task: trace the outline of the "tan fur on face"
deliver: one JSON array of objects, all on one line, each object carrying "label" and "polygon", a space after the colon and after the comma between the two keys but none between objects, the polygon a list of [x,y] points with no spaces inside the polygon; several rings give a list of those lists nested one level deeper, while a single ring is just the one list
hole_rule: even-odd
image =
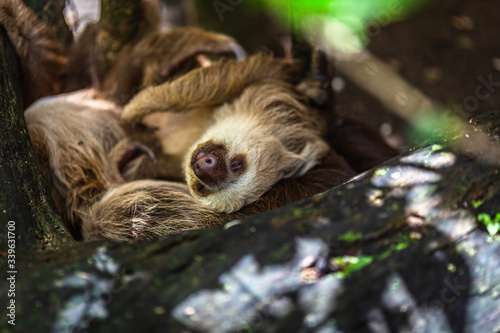
[{"label": "tan fur on face", "polygon": [[228,213],[236,211],[261,197],[270,187],[283,178],[302,175],[318,163],[328,150],[328,146],[321,138],[321,127],[312,113],[299,100],[291,86],[281,81],[274,80],[261,84],[255,84],[247,88],[240,97],[233,102],[214,111],[214,122],[190,151],[206,142],[224,146],[226,151],[226,160],[231,160],[234,156],[244,155],[247,162],[246,169],[243,174],[215,187],[207,185],[210,195],[198,195],[195,184],[199,181],[194,173],[190,162],[191,156],[186,157],[185,167],[186,179],[193,196],[216,211]]}]

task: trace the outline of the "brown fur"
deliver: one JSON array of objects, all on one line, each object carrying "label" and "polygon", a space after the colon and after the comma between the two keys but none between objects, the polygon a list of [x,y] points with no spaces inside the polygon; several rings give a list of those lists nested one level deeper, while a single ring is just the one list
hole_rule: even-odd
[{"label": "brown fur", "polygon": [[91,87],[99,89],[104,97],[111,100],[119,105],[124,105],[139,91],[145,87],[158,84],[175,78],[203,64],[196,58],[200,55],[234,55],[239,59],[245,57],[245,53],[242,47],[231,38],[225,35],[206,31],[193,27],[166,28],[161,16],[161,6],[159,0],[141,0],[142,12],[140,26],[134,38],[127,44],[122,47],[109,71],[102,73],[98,72],[96,60],[96,40],[98,33],[98,23],[88,24],[69,53],[68,74],[64,83],[64,91],[68,92]]},{"label": "brown fur", "polygon": [[104,81],[102,89],[104,96],[122,105],[128,102],[137,92],[146,87],[159,84],[179,76],[200,65],[196,60],[196,56],[200,54],[230,54],[234,53],[238,56],[244,56],[244,50],[230,37],[220,34],[209,32],[193,27],[186,27],[167,30],[157,30],[148,34],[135,44],[127,46],[118,55],[117,60]]},{"label": "brown fur", "polygon": [[139,94],[125,106],[121,119],[126,123],[133,125],[139,124],[144,117],[155,112],[184,112],[188,110],[213,107],[224,103],[240,95],[242,91],[250,85],[268,79],[272,79],[287,82],[294,82],[298,81],[297,69],[291,64],[279,59],[262,56],[253,56],[240,62],[230,61],[226,63],[217,63],[209,67],[194,70],[172,82],[168,82],[158,86],[150,87]]},{"label": "brown fur", "polygon": [[52,29],[39,20],[20,0],[0,0],[0,22],[4,27],[18,54],[22,76],[22,84],[23,104],[25,108],[38,98],[58,93],[60,92],[60,83],[66,67],[67,58],[65,52],[60,43],[55,37]]},{"label": "brown fur", "polygon": [[154,180],[137,180],[108,190],[101,199],[92,205],[87,212],[83,214],[83,224],[82,233],[85,240],[95,240],[107,238],[122,240],[150,239],[169,234],[178,233],[184,231],[209,227],[222,222],[213,211],[201,205],[190,195],[186,186],[182,183]]},{"label": "brown fur", "polygon": [[48,183],[59,210],[67,223],[68,228],[76,239],[93,240],[107,238],[126,240],[147,239],[188,230],[210,227],[238,218],[264,211],[319,193],[350,178],[354,173],[344,161],[332,150],[319,166],[300,177],[280,180],[259,200],[232,214],[218,213],[201,204],[190,195],[187,186],[181,183],[153,180],[138,180],[127,182],[123,179],[123,172],[117,168],[124,151],[130,150],[131,142],[126,139],[117,117],[119,110],[112,103],[101,99],[93,89],[41,99],[33,104],[26,112],[28,128],[40,166]]},{"label": "brown fur", "polygon": [[[231,213],[256,200],[274,184],[283,178],[302,175],[318,163],[328,150],[327,144],[321,139],[322,127],[316,114],[304,104],[289,82],[294,80],[295,67],[281,60],[260,56],[254,56],[240,62],[228,62],[193,71],[172,82],[149,88],[140,93],[125,107],[122,117],[125,121],[134,122],[151,112],[158,111],[180,112],[186,110],[214,108],[212,117],[206,122],[205,129],[193,138],[192,144],[181,151],[184,156],[186,149],[189,153],[184,158],[185,176],[192,195],[202,203],[219,212]],[[208,154],[218,161],[216,167],[203,177],[197,163],[200,157]],[[243,172],[240,165],[237,172],[233,172],[232,164],[235,160],[244,164]]]},{"label": "brown fur", "polygon": [[79,213],[86,204],[111,185],[124,182],[116,167],[116,160],[112,154],[113,150],[122,140],[126,140],[125,133],[120,124],[118,107],[106,100],[100,99],[95,90],[86,90],[78,92],[43,98],[34,103],[25,113],[28,129],[33,146],[42,170],[57,206],[71,233],[76,239],[80,238],[80,222]]},{"label": "brown fur", "polygon": [[[273,178],[269,184],[254,183],[262,195],[258,201],[252,201],[241,209],[228,214],[215,212],[191,196],[189,187],[183,184],[156,180],[137,180],[151,176],[153,162],[150,157],[140,153],[141,146],[127,138],[119,119],[120,108],[104,99],[94,89],[40,99],[26,111],[28,129],[36,155],[57,207],[74,239],[93,240],[107,238],[126,240],[147,239],[177,232],[214,226],[234,219],[272,209],[326,190],[345,181],[355,174],[349,165],[320,139],[321,126],[311,110],[304,105],[292,86],[296,77],[294,67],[282,61],[257,55],[241,63],[230,62],[194,71],[165,86],[156,87],[151,95],[145,94],[134,100],[123,118],[135,124],[147,114],[167,109],[189,115],[185,124],[202,119],[203,126],[197,125],[180,135],[184,142],[174,135],[169,138],[177,144],[177,156],[185,148],[206,149],[207,144],[221,145],[218,126],[226,130],[238,125],[242,139],[229,136],[232,142],[226,143],[223,159],[232,160],[231,153],[249,163],[263,159],[266,167],[258,172],[262,179]],[[21,65],[26,66],[31,74],[47,70],[48,76],[40,72],[40,84],[52,84],[57,70],[51,65],[61,63],[56,49],[40,47],[36,53],[26,53],[33,45],[25,46],[25,42],[32,42],[39,25],[33,31],[27,26],[14,25],[13,16],[18,15],[23,23],[33,19],[29,14],[18,14],[25,10],[17,1],[0,2],[0,17],[14,41],[21,57]],[[158,83],[156,76],[165,68],[160,52],[153,57],[154,61],[141,63],[134,71],[151,68],[138,76],[141,86]],[[39,65],[48,63],[47,68],[28,69],[32,63],[26,55],[34,57],[37,53],[40,59],[30,59]],[[184,51],[184,55],[173,61],[176,66],[196,53]],[[130,93],[126,87],[118,87],[112,95],[118,92]],[[183,71],[176,68],[167,74],[173,77]],[[252,154],[253,149],[261,144],[265,148]],[[190,46],[177,46],[180,50],[191,50]],[[175,174],[180,168],[174,168],[165,174]],[[252,169],[252,165],[245,165],[244,173]],[[228,40],[214,36],[218,42]],[[186,157],[190,162],[193,158],[191,153]],[[234,50],[231,41],[227,50]],[[194,40],[202,34],[194,33]],[[41,40],[49,35],[43,32]],[[181,164],[175,158],[173,164]],[[205,53],[207,48],[199,47]]]},{"label": "brown fur", "polygon": [[398,155],[399,151],[391,147],[386,143],[381,135],[366,123],[357,119],[345,118],[336,121],[327,133],[326,139],[335,150],[346,159],[356,172],[363,172],[372,168]]},{"label": "brown fur", "polygon": [[[155,180],[139,180],[124,182],[123,171],[118,169],[124,151],[129,151],[132,143],[125,139],[117,117],[118,110],[113,104],[99,98],[95,91],[89,90],[42,99],[34,104],[26,113],[29,132],[44,175],[50,186],[52,194],[75,239],[94,240],[107,238],[123,240],[149,239],[183,231],[211,227],[234,219],[269,210],[317,194],[346,181],[355,174],[348,164],[331,149],[318,165],[301,176],[283,179],[276,184],[257,201],[232,214],[218,213],[201,204],[190,195],[188,187],[184,184]],[[381,144],[367,142],[367,149],[377,150]],[[362,130],[357,135],[363,135]]]},{"label": "brown fur", "polygon": [[236,212],[229,214],[216,212],[201,204],[190,195],[187,185],[164,181],[140,180],[124,184],[110,190],[83,215],[83,235],[85,240],[96,240],[108,238],[122,240],[152,239],[157,237],[184,231],[212,227],[239,218],[277,208],[284,205],[325,191],[332,187],[348,180],[354,173],[341,157],[331,150],[322,163],[302,176],[291,179],[283,179],[276,184],[257,201]]}]

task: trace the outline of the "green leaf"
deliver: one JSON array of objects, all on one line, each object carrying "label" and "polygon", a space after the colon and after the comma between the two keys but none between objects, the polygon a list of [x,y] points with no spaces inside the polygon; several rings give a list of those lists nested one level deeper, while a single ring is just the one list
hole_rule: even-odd
[{"label": "green leaf", "polygon": [[258,6],[264,4],[279,18],[286,23],[290,17],[288,13],[291,13],[291,18],[297,26],[305,27],[311,24],[315,25],[319,22],[336,22],[346,26],[353,33],[359,36],[360,40],[365,41],[382,27],[387,25],[391,22],[399,20],[405,17],[410,13],[415,10],[430,2],[429,0],[401,0],[397,1],[391,0],[249,0],[250,4]]},{"label": "green leaf", "polygon": [[478,215],[478,221],[483,223],[486,227],[488,225],[492,222],[490,215],[489,215],[485,213],[482,213]]},{"label": "green leaf", "polygon": [[479,214],[477,218],[479,222],[483,224],[486,228],[488,232],[491,236],[494,236],[499,232],[500,228],[500,212],[498,212],[492,220],[492,218],[489,214],[483,213]]},{"label": "green leaf", "polygon": [[486,226],[486,228],[490,236],[495,236],[498,232],[500,229],[500,223],[496,222],[497,223],[491,223]]},{"label": "green leaf", "polygon": [[395,249],[399,251],[403,250],[407,248],[409,244],[407,243],[400,243],[396,245],[395,248]]},{"label": "green leaf", "polygon": [[474,208],[476,209],[484,203],[485,202],[481,200],[479,201],[472,201],[472,203],[471,203]]},{"label": "green leaf", "polygon": [[430,112],[418,117],[412,125],[408,134],[408,139],[417,144],[415,145],[424,143],[429,144],[434,143],[434,146],[441,148],[441,145],[436,145],[435,143],[441,142],[445,139],[449,139],[457,135],[460,136],[464,135],[463,124],[459,122],[448,114],[448,113],[440,111]]},{"label": "green leaf", "polygon": [[354,242],[360,240],[362,240],[363,236],[362,233],[349,231],[339,236],[339,240],[345,241],[348,242]]},{"label": "green leaf", "polygon": [[358,260],[353,260],[347,267],[347,274],[361,269],[368,265],[369,264],[374,260],[374,258],[370,256],[361,256],[355,259],[357,259]]}]

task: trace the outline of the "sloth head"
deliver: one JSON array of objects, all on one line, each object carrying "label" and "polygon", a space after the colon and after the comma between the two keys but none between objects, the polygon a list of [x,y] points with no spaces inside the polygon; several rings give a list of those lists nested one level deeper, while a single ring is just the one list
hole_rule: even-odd
[{"label": "sloth head", "polygon": [[313,143],[305,145],[299,154],[288,151],[277,138],[270,136],[247,140],[229,140],[214,141],[210,140],[200,144],[193,150],[186,164],[186,178],[191,194],[201,203],[218,212],[230,213],[238,210],[247,205],[256,201],[276,183],[283,178],[303,174],[318,162],[317,153],[322,154],[327,146],[321,142],[317,145]]}]

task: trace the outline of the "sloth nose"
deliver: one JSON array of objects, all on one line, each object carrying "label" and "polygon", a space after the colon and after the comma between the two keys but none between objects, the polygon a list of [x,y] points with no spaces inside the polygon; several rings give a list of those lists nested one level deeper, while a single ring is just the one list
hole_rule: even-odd
[{"label": "sloth nose", "polygon": [[217,156],[212,154],[208,154],[200,153],[197,157],[195,162],[193,166],[193,170],[198,178],[203,182],[208,185],[217,183],[223,180],[225,172],[221,168]]}]

